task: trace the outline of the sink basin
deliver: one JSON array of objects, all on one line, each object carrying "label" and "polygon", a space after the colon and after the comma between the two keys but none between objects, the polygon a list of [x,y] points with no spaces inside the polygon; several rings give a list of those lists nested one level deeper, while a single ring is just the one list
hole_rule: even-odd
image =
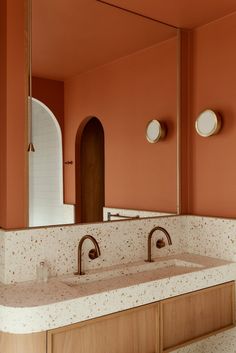
[{"label": "sink basin", "polygon": [[61,279],[62,282],[72,287],[77,285],[82,284],[111,279],[118,277],[128,276],[150,271],[160,270],[166,268],[190,268],[188,269],[204,268],[204,266],[196,263],[185,261],[178,259],[169,259],[169,260],[149,262],[135,263],[127,264],[119,266],[114,266],[113,268],[97,270],[98,271],[91,271],[91,272],[81,276],[72,276],[65,278]]}]

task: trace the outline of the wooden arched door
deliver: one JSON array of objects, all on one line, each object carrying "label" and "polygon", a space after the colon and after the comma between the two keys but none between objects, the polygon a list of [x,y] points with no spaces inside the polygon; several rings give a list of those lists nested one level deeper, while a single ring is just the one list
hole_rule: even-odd
[{"label": "wooden arched door", "polygon": [[76,150],[76,222],[80,222],[84,223],[91,222],[99,222],[103,220],[103,210],[105,197],[104,192],[105,187],[104,184],[104,131],[101,122],[96,117],[92,117],[85,123],[77,133]]}]

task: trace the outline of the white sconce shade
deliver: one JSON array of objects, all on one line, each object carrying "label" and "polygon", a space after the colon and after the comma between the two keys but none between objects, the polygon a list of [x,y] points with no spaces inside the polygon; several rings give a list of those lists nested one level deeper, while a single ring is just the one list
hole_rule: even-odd
[{"label": "white sconce shade", "polygon": [[198,117],[195,123],[195,128],[198,134],[203,137],[208,137],[214,135],[218,133],[221,127],[221,117],[216,113],[212,110],[208,109],[208,110],[203,111]]},{"label": "white sconce shade", "polygon": [[146,129],[146,139],[151,143],[155,143],[162,139],[166,136],[166,130],[165,125],[157,120],[152,120],[148,122]]}]

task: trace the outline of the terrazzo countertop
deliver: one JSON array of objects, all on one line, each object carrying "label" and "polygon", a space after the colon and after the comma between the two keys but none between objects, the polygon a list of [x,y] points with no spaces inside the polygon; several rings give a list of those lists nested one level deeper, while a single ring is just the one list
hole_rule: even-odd
[{"label": "terrazzo countertop", "polygon": [[47,283],[39,283],[32,281],[0,286],[0,331],[19,334],[44,331],[124,310],[175,296],[227,282],[235,280],[236,276],[236,263],[204,256],[189,254],[181,254],[155,259],[155,263],[147,264],[147,270],[143,270],[145,262],[141,262],[112,267],[97,271],[93,270],[89,271],[87,276],[80,277],[68,276],[51,278]]}]

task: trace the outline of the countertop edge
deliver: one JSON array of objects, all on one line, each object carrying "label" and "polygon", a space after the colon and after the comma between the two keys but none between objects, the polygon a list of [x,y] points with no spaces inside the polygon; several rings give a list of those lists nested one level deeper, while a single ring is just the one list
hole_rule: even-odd
[{"label": "countertop edge", "polygon": [[208,268],[203,270],[138,284],[91,295],[35,307],[18,307],[0,306],[0,331],[15,334],[27,334],[45,331],[95,318],[147,304],[155,302],[172,297],[217,285],[227,282],[236,280],[236,263],[229,263],[218,267]]}]

